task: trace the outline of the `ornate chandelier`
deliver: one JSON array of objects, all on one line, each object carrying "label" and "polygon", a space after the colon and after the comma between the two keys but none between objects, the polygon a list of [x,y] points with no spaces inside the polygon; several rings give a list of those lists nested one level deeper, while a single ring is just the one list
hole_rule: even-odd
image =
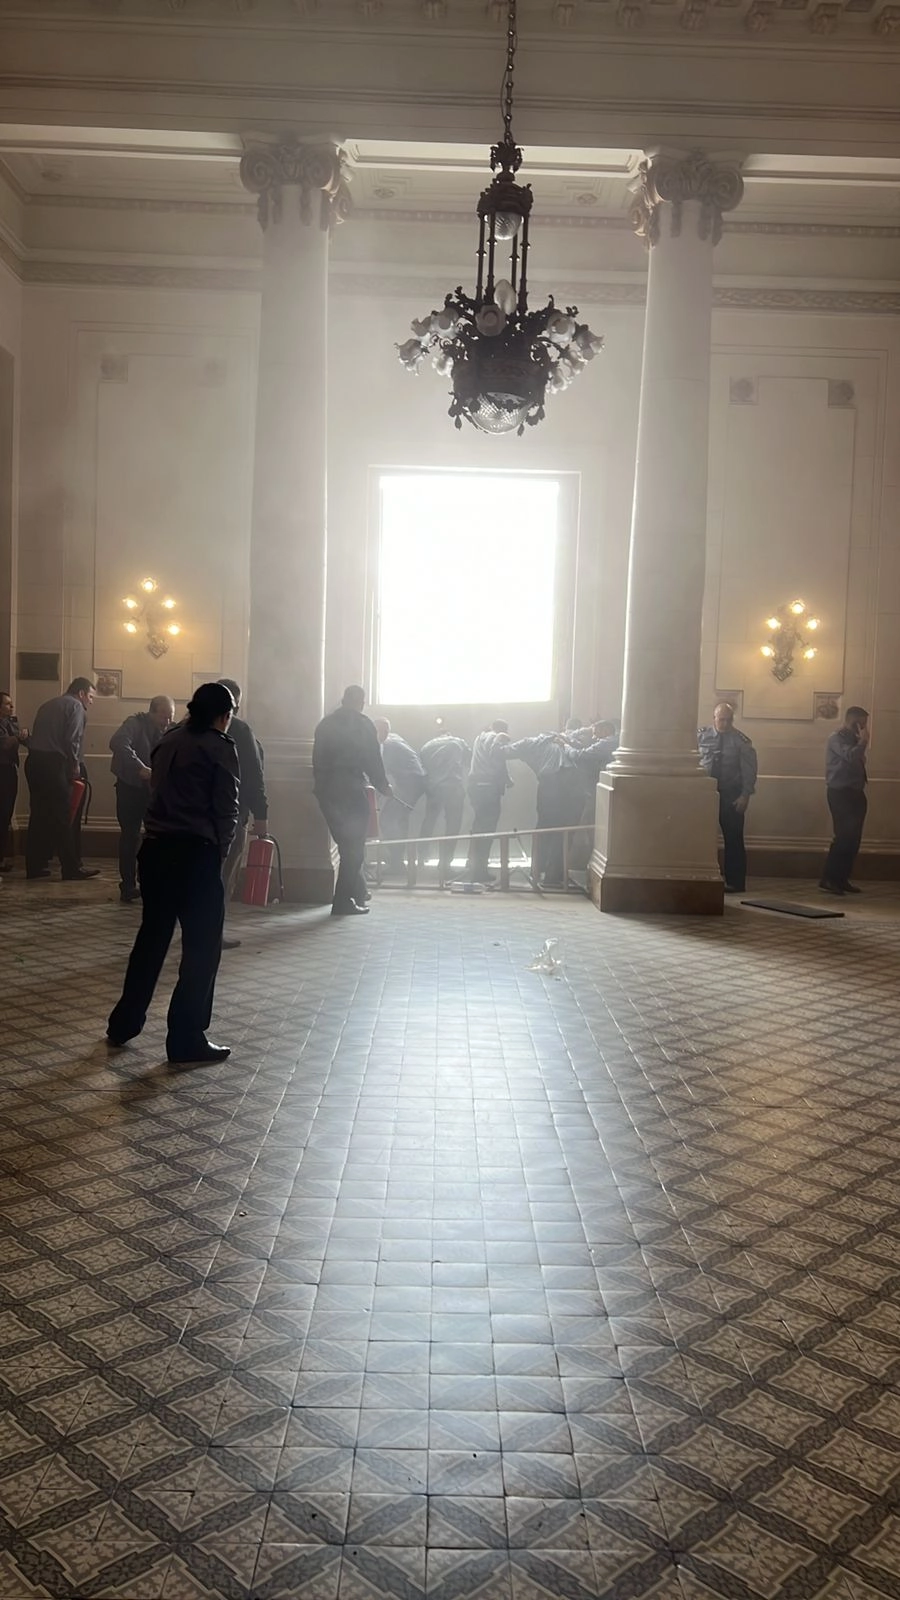
[{"label": "ornate chandelier", "polygon": [[[524,157],[512,134],[514,67],[517,42],[516,0],[507,0],[507,57],[503,88],[503,138],[491,149],[490,164],[494,177],[478,200],[479,233],[477,279],[474,297],[467,296],[461,287],[446,295],[443,308],[411,324],[414,337],[397,346],[400,361],[413,374],[429,354],[437,371],[452,378],[452,398],[449,413],[461,429],[463,416],[483,432],[499,434],[538,424],[545,416],[545,394],[565,390],[580,370],[602,348],[603,340],[577,319],[577,306],[557,309],[553,297],[539,310],[529,311],[527,295],[528,231],[533,198],[531,187],[515,181]],[[506,277],[499,262],[505,247],[509,253]]]}]

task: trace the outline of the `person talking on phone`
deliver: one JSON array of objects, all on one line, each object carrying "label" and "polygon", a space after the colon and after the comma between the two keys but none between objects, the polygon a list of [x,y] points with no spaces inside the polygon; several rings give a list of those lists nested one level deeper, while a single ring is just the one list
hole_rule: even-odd
[{"label": "person talking on phone", "polygon": [[867,809],[866,785],[867,781],[866,761],[870,735],[868,711],[858,706],[848,708],[842,727],[829,736],[826,748],[826,796],[834,827],[834,833],[819,886],[823,890],[836,895],[857,894],[861,892],[850,880],[861,842]]}]

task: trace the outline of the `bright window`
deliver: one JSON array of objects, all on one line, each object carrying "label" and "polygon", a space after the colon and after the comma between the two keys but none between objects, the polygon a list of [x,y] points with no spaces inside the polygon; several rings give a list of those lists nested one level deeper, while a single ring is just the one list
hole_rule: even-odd
[{"label": "bright window", "polygon": [[489,704],[548,701],[553,695],[555,594],[560,483],[540,475],[406,473],[383,475],[380,480],[380,538],[377,587],[376,696],[381,705]]}]

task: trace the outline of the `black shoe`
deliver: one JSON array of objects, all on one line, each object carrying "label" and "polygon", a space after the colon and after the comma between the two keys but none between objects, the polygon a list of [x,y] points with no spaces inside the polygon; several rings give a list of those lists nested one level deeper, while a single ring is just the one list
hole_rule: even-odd
[{"label": "black shoe", "polygon": [[331,915],[339,917],[365,915],[369,914],[369,906],[361,906],[352,901],[347,906],[332,905]]},{"label": "black shoe", "polygon": [[836,896],[843,896],[846,892],[844,888],[836,885],[822,879],[818,886],[822,890]]},{"label": "black shoe", "polygon": [[62,875],[62,881],[84,881],[94,878],[100,874],[100,869],[88,869],[81,867],[73,873],[67,873]]},{"label": "black shoe", "polygon": [[105,1037],[106,1045],[112,1049],[119,1049],[123,1048],[130,1042],[129,1038],[121,1037],[108,1031]]},{"label": "black shoe", "polygon": [[739,888],[735,886],[726,884],[724,888],[724,893],[727,895],[742,894],[746,892],[744,888]]},{"label": "black shoe", "polygon": [[167,1059],[170,1065],[185,1065],[217,1063],[226,1060],[231,1054],[230,1047],[220,1046],[205,1040],[189,1053],[172,1053],[167,1047]]},{"label": "black shoe", "polygon": [[141,898],[139,891],[136,890],[132,891],[120,891],[120,903],[125,904],[134,904],[140,902]]},{"label": "black shoe", "polygon": [[853,884],[848,881],[844,887],[844,892],[847,894],[857,895],[863,892],[859,886]]},{"label": "black shoe", "polygon": [[235,949],[241,946],[242,941],[240,939],[228,938],[223,937],[221,942],[222,950],[228,950]]},{"label": "black shoe", "polygon": [[52,876],[49,868],[33,871],[26,871],[26,877],[27,881],[34,881],[44,879],[48,879]]}]

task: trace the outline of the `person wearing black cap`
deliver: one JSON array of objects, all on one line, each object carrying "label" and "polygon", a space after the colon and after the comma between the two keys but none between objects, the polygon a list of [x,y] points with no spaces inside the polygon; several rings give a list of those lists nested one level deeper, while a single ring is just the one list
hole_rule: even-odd
[{"label": "person wearing black cap", "polygon": [[143,916],[127,968],[122,995],[109,1017],[107,1039],[111,1046],[120,1047],[140,1034],[177,922],[182,928],[182,952],[178,980],[168,1009],[167,1058],[173,1064],[217,1062],[228,1058],[231,1049],[210,1043],[206,1036],[212,1012],[215,981],[221,955],[224,908],[223,868],[239,822],[239,771],[236,747],[226,734],[235,708],[231,693],[222,683],[200,685],[188,707],[188,719],[163,737],[151,754],[150,799],[144,822],[145,838],[138,857]]}]

